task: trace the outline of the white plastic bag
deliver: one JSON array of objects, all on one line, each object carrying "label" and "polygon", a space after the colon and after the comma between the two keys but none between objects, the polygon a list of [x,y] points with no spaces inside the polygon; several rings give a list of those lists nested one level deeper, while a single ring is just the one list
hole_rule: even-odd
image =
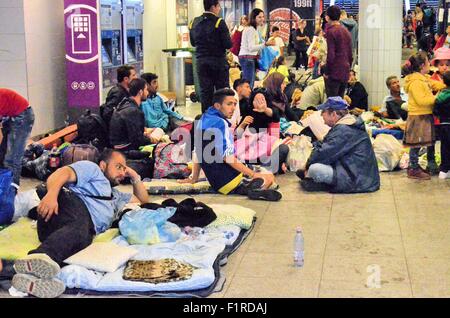
[{"label": "white plastic bag", "polygon": [[373,144],[375,154],[377,159],[378,165],[380,171],[392,171],[399,165],[402,155],[404,151],[401,142],[397,140],[394,136],[385,134],[378,135]]},{"label": "white plastic bag", "polygon": [[290,171],[296,171],[300,169],[305,170],[307,162],[312,152],[313,148],[311,141],[311,138],[304,135],[299,136],[294,136],[292,143],[289,144],[289,150],[288,159],[287,159]]},{"label": "white plastic bag", "polygon": [[40,200],[36,192],[36,190],[28,190],[30,191],[20,192],[18,193],[15,198],[15,209],[13,219],[12,221],[15,222],[20,218],[23,217],[27,217],[30,210],[38,206],[40,202]]}]

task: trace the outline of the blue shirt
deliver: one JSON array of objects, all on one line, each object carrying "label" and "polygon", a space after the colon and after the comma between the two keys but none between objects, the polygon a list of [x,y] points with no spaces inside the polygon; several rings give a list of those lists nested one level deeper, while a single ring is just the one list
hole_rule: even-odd
[{"label": "blue shirt", "polygon": [[147,128],[160,128],[164,130],[167,130],[169,126],[169,117],[173,117],[182,121],[183,117],[181,115],[167,108],[162,98],[158,94],[148,98],[146,101],[142,103],[141,108],[144,113],[145,117],[145,124]]},{"label": "blue shirt", "polygon": [[213,189],[223,194],[229,194],[242,182],[242,174],[224,162],[224,158],[230,156],[235,156],[234,138],[230,128],[230,124],[220,111],[211,106],[201,118],[196,128],[196,136],[201,136],[202,145],[201,149],[196,148],[196,152],[202,168]]},{"label": "blue shirt", "polygon": [[[119,192],[118,190],[112,188],[110,183],[98,165],[92,162],[86,161],[81,161],[70,165],[76,174],[78,183],[69,185],[68,188],[76,194],[85,204],[91,216],[97,234],[102,233],[109,229],[113,221],[114,215],[122,210],[125,205],[130,202],[133,194]],[[101,200],[88,197],[89,196],[111,197],[112,194],[113,200]]]}]

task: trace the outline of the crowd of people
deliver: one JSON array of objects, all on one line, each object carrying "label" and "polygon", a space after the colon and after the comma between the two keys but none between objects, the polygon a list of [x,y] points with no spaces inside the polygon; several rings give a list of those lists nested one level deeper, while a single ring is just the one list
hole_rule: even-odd
[{"label": "crowd of people", "polygon": [[[353,68],[357,57],[358,24],[335,4],[325,11],[323,23],[318,23],[313,40],[306,32],[307,21],[301,20],[293,36],[296,58],[293,68],[312,68],[314,77],[303,89],[297,88],[288,96],[288,86],[295,83],[286,64],[285,45],[279,34],[279,28],[274,26],[266,40],[259,31],[265,23],[265,12],[256,8],[230,33],[224,21],[219,17],[220,1],[205,0],[205,13],[190,24],[191,41],[196,50],[201,91],[202,112],[194,123],[173,110],[159,93],[158,74],[146,73],[139,76],[133,67],[125,65],[119,68],[116,85],[109,92],[100,112],[108,132],[108,144],[97,163],[81,161],[59,169],[50,176],[45,187],[38,189],[40,204],[34,212],[41,245],[27,257],[14,263],[0,261],[0,277],[13,277],[13,287],[35,293],[51,290],[46,296],[56,297],[65,290],[55,275],[66,258],[91,244],[95,234],[102,233],[111,225],[116,214],[129,202],[146,203],[149,197],[139,174],[127,165],[129,154],[159,142],[157,131],[169,134],[181,126],[190,132],[193,165],[191,177],[177,181],[183,183],[198,183],[202,171],[216,193],[242,195],[254,200],[278,201],[282,199],[274,176],[288,172],[289,142],[294,135],[287,127],[296,125],[301,128],[299,133],[311,136],[315,146],[304,168],[295,172],[304,191],[325,191],[335,193],[375,192],[381,187],[377,160],[363,120],[351,114],[353,110],[369,111],[368,94]],[[431,64],[439,69],[430,79],[430,63],[427,53],[422,51],[411,57],[404,66],[405,86],[403,91],[398,77],[392,75],[385,81],[389,92],[379,112],[382,117],[406,120],[404,144],[410,148],[408,178],[430,179],[430,175],[440,173],[441,178],[450,178],[450,72],[448,68],[450,53],[445,40],[443,46],[437,50]],[[0,93],[0,115],[2,119],[0,158],[2,166],[13,171],[15,188],[19,188],[22,156],[34,122],[33,110],[27,100],[12,90],[1,88]],[[273,49],[277,56],[262,82],[257,81],[258,58],[264,49]],[[228,50],[233,52],[243,75],[230,85]],[[436,140],[435,115],[439,120],[439,134],[441,141],[442,162],[439,168],[436,163],[434,145]],[[124,194],[114,188],[126,178],[131,180],[134,194]],[[420,147],[427,147],[428,169],[419,168]]]}]

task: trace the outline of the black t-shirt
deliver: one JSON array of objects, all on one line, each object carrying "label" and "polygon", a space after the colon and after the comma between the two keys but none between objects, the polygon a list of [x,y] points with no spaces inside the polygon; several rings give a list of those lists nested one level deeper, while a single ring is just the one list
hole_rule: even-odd
[{"label": "black t-shirt", "polygon": [[300,41],[296,39],[298,38],[296,37],[303,37],[307,36],[306,31],[306,29],[302,32],[299,28],[298,30],[297,28],[294,40],[295,48],[299,50],[306,51],[308,48],[307,40],[305,39]]}]

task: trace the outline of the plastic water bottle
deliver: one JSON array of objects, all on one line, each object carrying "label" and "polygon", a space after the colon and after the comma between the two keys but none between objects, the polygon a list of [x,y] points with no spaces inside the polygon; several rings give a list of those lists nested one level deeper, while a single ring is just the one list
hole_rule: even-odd
[{"label": "plastic water bottle", "polygon": [[303,235],[302,230],[301,228],[297,228],[294,243],[294,266],[297,267],[303,267],[304,263],[304,239]]}]

